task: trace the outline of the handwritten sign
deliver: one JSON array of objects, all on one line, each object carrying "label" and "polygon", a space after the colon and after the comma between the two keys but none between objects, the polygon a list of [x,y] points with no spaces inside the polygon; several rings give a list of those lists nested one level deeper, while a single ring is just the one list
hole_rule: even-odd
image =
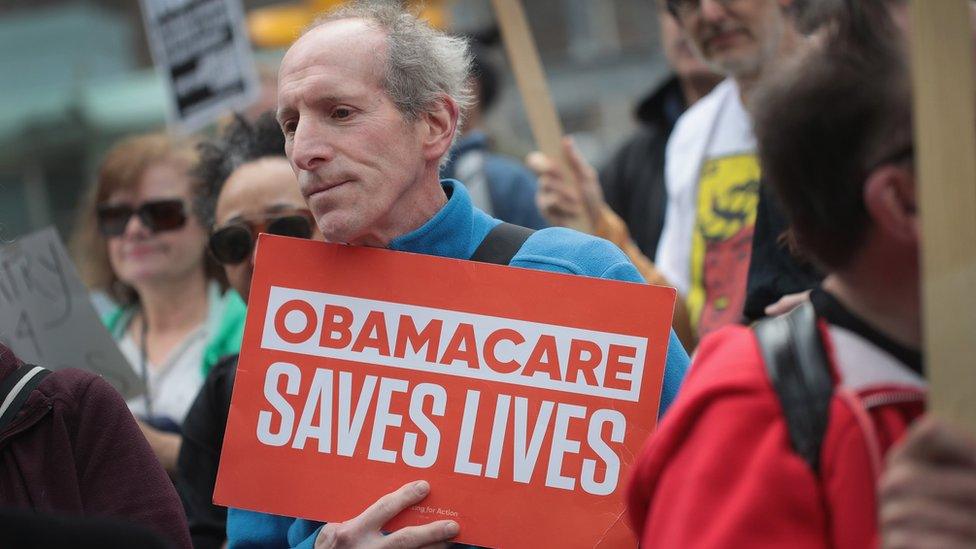
[{"label": "handwritten sign", "polygon": [[428,479],[432,495],[395,519],[389,528],[450,518],[462,524],[459,541],[494,547],[636,545],[624,519],[624,489],[632,459],[655,424],[675,294],[671,289],[388,251],[261,235],[246,327],[215,494],[217,504],[323,521],[352,519],[382,495],[411,480]]},{"label": "handwritten sign", "polygon": [[55,370],[71,367],[90,370],[101,375],[127,399],[143,393],[143,385],[101,322],[91,303],[87,293],[54,228],[47,228],[0,247],[0,342],[12,349],[21,360]]}]

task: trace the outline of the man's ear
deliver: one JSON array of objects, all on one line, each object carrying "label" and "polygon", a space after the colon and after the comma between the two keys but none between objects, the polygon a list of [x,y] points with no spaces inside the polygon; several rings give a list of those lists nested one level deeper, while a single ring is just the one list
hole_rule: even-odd
[{"label": "man's ear", "polygon": [[450,96],[444,95],[438,100],[430,111],[424,112],[421,116],[421,130],[422,146],[426,160],[439,160],[450,148],[460,115],[457,103]]},{"label": "man's ear", "polygon": [[918,243],[919,237],[919,220],[917,214],[917,205],[914,173],[910,168],[892,165],[884,165],[873,171],[869,176],[864,187],[864,198],[865,206],[874,226],[879,230],[899,241],[910,244]]}]

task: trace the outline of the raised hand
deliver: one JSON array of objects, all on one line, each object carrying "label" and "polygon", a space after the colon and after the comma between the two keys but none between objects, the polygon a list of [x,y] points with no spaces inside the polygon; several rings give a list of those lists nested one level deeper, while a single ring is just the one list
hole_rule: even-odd
[{"label": "raised hand", "polygon": [[600,217],[600,212],[605,205],[597,174],[593,167],[586,162],[570,137],[566,137],[562,141],[565,163],[570,173],[564,174],[557,162],[541,152],[530,153],[526,159],[526,165],[536,173],[539,179],[538,191],[536,201],[540,211],[551,225],[567,227],[594,235]]}]

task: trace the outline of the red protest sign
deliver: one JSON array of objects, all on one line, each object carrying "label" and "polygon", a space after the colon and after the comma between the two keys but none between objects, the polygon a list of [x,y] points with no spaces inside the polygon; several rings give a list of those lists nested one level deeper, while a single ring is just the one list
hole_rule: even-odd
[{"label": "red protest sign", "polygon": [[352,247],[261,235],[252,285],[247,322],[214,498],[221,505],[323,521],[343,521],[356,516],[380,496],[411,480],[424,479],[432,486],[428,498],[395,518],[389,529],[450,518],[461,524],[460,542],[494,547],[636,545],[626,525],[624,491],[632,459],[655,424],[675,294],[672,289],[366,248]]}]

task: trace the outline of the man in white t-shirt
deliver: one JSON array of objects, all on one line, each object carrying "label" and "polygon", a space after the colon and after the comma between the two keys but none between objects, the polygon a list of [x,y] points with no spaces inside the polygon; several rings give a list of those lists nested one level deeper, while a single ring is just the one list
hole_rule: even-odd
[{"label": "man in white t-shirt", "polygon": [[803,39],[795,26],[793,12],[801,8],[802,0],[666,0],[666,5],[687,34],[697,54],[714,69],[729,78],[681,116],[670,138],[666,155],[665,172],[668,202],[664,229],[656,258],[657,269],[686,297],[692,324],[701,336],[722,326],[739,321],[742,315],[759,190],[760,172],[751,120],[744,106],[755,83],[779,61],[796,50]]}]

